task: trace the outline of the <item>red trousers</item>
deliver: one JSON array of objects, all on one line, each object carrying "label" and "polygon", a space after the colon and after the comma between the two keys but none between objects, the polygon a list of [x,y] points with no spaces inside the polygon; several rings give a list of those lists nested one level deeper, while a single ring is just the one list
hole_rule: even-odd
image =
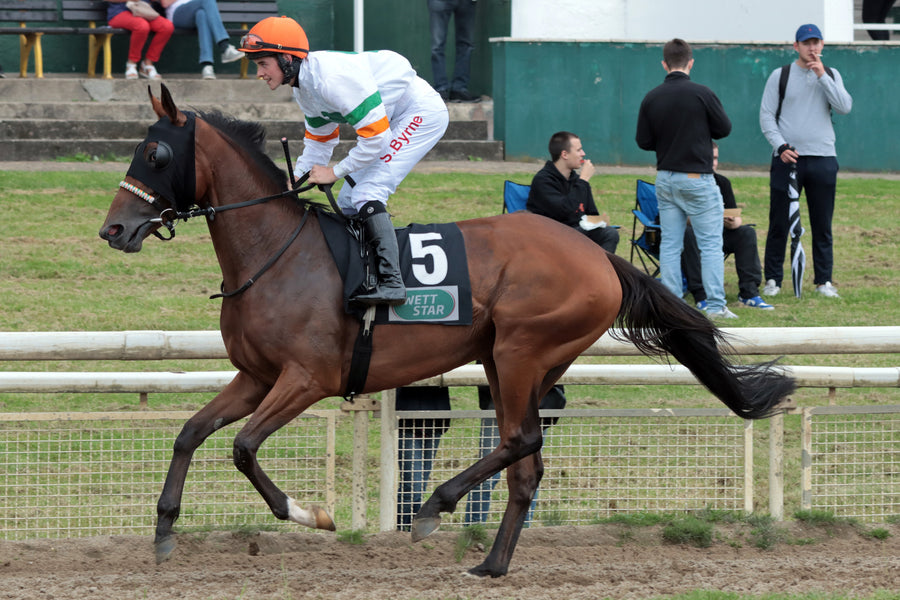
[{"label": "red trousers", "polygon": [[172,22],[161,16],[149,21],[141,17],[136,17],[130,11],[126,10],[113,17],[109,22],[110,26],[131,31],[128,56],[128,62],[136,63],[141,59],[142,51],[151,31],[155,34],[147,50],[146,59],[154,63],[159,60],[163,49],[175,30]]}]

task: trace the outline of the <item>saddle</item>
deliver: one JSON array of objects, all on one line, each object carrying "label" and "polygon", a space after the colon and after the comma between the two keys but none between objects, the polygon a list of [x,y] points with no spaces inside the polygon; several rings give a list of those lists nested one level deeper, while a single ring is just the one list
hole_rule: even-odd
[{"label": "saddle", "polygon": [[377,282],[375,256],[369,252],[361,221],[357,218],[345,217],[317,209],[319,223],[343,282],[343,304],[345,312],[360,320],[360,328],[353,350],[349,375],[344,397],[350,400],[364,388],[372,351],[372,332],[375,324],[428,323],[447,325],[472,325],[472,298],[464,240],[457,224],[411,224],[396,231],[399,250],[401,275],[406,288],[407,301],[399,306],[378,305],[372,306],[354,302],[353,298],[374,288]]},{"label": "saddle", "polygon": [[[466,251],[461,232],[455,223],[439,224],[412,224],[395,230],[399,247],[401,276],[407,289],[407,302],[398,306],[377,305],[373,323],[437,323],[445,325],[470,325],[472,321],[472,303]],[[345,312],[362,320],[368,306],[354,302],[353,298],[374,288],[376,282],[375,257],[369,252],[361,222],[353,217],[347,218],[325,211],[318,211],[319,222],[343,282],[343,301]]]}]

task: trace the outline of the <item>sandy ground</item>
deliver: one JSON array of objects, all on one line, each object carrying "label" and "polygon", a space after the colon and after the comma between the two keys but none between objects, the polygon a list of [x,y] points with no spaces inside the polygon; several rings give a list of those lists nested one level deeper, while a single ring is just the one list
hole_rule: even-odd
[{"label": "sandy ground", "polygon": [[473,548],[458,563],[453,555],[458,533],[440,531],[420,543],[412,545],[408,533],[392,532],[369,535],[361,546],[339,541],[334,534],[299,532],[284,524],[284,531],[245,535],[220,532],[182,535],[172,559],[160,566],[155,565],[150,537],[130,536],[0,542],[0,599],[144,598],[149,599],[303,599],[502,599],[555,600],[640,599],[706,589],[745,594],[786,593],[822,594],[836,592],[862,598],[878,590],[892,590],[900,598],[900,525],[883,525],[892,535],[883,541],[864,536],[849,526],[822,528],[795,523],[783,525],[785,540],[766,550],[755,548],[749,537],[750,526],[717,526],[714,544],[706,549],[664,543],[659,528],[630,529],[620,525],[533,528],[523,531],[507,577],[481,580],[464,572],[482,561],[484,552]]}]

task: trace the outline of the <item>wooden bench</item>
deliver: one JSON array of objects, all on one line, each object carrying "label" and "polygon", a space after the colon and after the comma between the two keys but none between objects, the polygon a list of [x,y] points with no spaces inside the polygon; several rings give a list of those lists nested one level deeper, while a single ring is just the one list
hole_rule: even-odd
[{"label": "wooden bench", "polygon": [[[113,35],[131,33],[124,29],[110,27],[106,24],[107,4],[102,0],[62,0],[62,21],[83,21],[88,23],[87,27],[76,27],[76,33],[89,35],[89,49],[87,73],[90,78],[96,76],[96,62],[101,49],[103,53],[103,79],[112,79],[112,64],[111,39]],[[278,15],[277,1],[271,0],[242,0],[240,1],[223,1],[217,3],[221,17],[229,35],[244,35],[252,25],[264,18]],[[241,59],[240,78],[247,78],[249,62],[246,57]],[[197,35],[196,29],[175,29],[175,34],[188,35]],[[238,24],[238,27],[228,27],[228,24]]]},{"label": "wooden bench", "polygon": [[[113,35],[130,34],[128,30],[110,27],[106,24],[107,4],[102,0],[62,0],[62,21],[87,24],[71,26],[52,26],[48,24],[60,22],[57,0],[0,0],[0,21],[19,22],[19,27],[0,27],[0,34],[21,34],[20,51],[20,77],[27,77],[27,59],[33,48],[35,57],[35,73],[37,78],[43,78],[42,53],[40,43],[41,35],[54,33],[87,35],[89,39],[87,77],[96,77],[96,63],[101,50],[103,54],[103,78],[112,80],[112,62],[111,39]],[[218,2],[218,8],[229,35],[242,36],[259,20],[279,14],[276,0],[238,0]],[[243,57],[240,68],[240,78],[247,78],[249,60]],[[176,29],[174,34],[187,35],[198,35],[195,29]]]},{"label": "wooden bench", "polygon": [[43,78],[43,70],[41,40],[42,35],[53,33],[74,33],[73,27],[51,26],[59,20],[56,0],[0,0],[0,22],[17,22],[18,26],[0,26],[0,34],[11,34],[20,36],[20,77],[27,78],[27,68],[29,56],[34,52],[35,74],[36,78]]}]

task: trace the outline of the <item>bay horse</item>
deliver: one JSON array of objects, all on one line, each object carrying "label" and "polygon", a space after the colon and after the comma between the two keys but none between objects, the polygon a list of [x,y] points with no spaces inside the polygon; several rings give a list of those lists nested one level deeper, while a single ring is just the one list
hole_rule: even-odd
[{"label": "bay horse", "polygon": [[[194,451],[217,429],[250,415],[233,444],[234,465],[254,486],[276,518],[315,528],[334,530],[333,519],[317,506],[304,508],[275,485],[257,463],[257,451],[266,438],[324,397],[344,396],[359,321],[342,310],[342,284],[321,228],[319,210],[288,192],[287,176],[263,153],[263,126],[219,114],[181,112],[165,85],[158,99],[150,90],[151,104],[159,119],[137,150],[99,234],[111,247],[126,252],[140,252],[143,240],[178,218],[204,214],[223,277],[223,290],[245,289],[222,299],[220,327],[229,358],[239,372],[231,383],[185,424],[178,437],[158,505],[154,544],[157,563],[165,561],[176,547],[173,525],[179,515],[184,483]],[[506,467],[509,498],[496,539],[483,563],[469,570],[473,575],[498,577],[506,573],[532,497],[543,474],[538,403],[574,360],[609,328],[649,356],[675,357],[739,417],[754,419],[769,416],[794,388],[793,380],[771,364],[735,365],[722,353],[729,351],[720,331],[707,318],[620,257],[608,253],[573,229],[534,214],[519,213],[458,222],[466,250],[474,314],[470,325],[388,324],[375,327],[370,367],[363,393],[400,387],[477,360],[482,362],[495,404],[501,439],[497,449],[438,487],[414,517],[412,537],[417,542],[437,529],[443,512],[453,512],[461,498],[480,483]],[[270,268],[248,285],[269,258]]]}]

